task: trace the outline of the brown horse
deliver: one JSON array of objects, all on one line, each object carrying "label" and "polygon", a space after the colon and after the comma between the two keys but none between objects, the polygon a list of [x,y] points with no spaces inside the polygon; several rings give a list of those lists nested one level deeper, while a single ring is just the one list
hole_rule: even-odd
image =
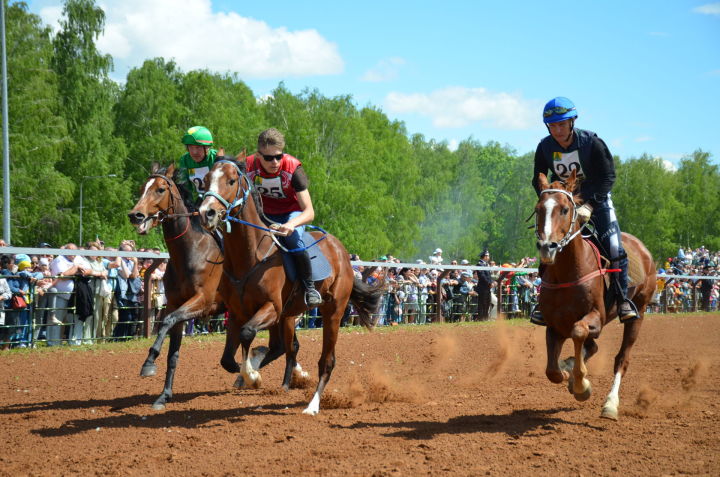
[{"label": "brown horse", "polygon": [[156,374],[155,360],[159,354],[166,335],[170,333],[170,347],[167,359],[167,368],[164,389],[152,406],[156,409],[164,409],[166,404],[172,397],[172,386],[183,334],[183,326],[188,320],[201,319],[224,312],[224,306],[217,290],[222,272],[223,254],[217,242],[200,224],[199,218],[189,212],[172,177],[175,171],[174,164],[162,170],[155,163],[151,174],[141,190],[141,198],[127,216],[141,236],[161,223],[170,258],[164,277],[165,293],[167,300],[166,312],[157,336],[141,369],[141,376],[152,376]]},{"label": "brown horse", "polygon": [[[547,366],[546,375],[552,382],[560,383],[567,378],[569,391],[582,402],[591,396],[591,385],[587,377],[586,361],[597,352],[598,347],[595,341],[599,336],[603,326],[617,316],[615,300],[608,300],[606,305],[604,276],[606,272],[596,248],[580,234],[582,227],[575,209],[581,202],[581,198],[573,195],[576,183],[576,175],[574,170],[567,181],[549,184],[545,174],[540,174],[540,197],[535,208],[537,245],[544,268],[542,279],[542,290],[539,296],[539,307],[546,323]],[[651,301],[656,285],[656,273],[652,257],[642,242],[632,235],[622,233],[623,245],[630,259],[630,283],[628,295],[638,309],[638,318],[625,323],[622,344],[614,364],[614,382],[604,404],[601,416],[617,420],[620,384],[629,364],[631,350],[638,336],[647,304]],[[560,362],[559,357],[564,341],[570,337],[574,344],[574,356]]]},{"label": "brown horse", "polygon": [[[209,230],[222,226],[225,239],[225,255],[224,274],[220,288],[230,311],[228,327],[233,329],[233,333],[228,333],[222,363],[227,370],[238,366],[234,357],[238,347],[242,344],[242,364],[238,369],[245,387],[257,387],[261,380],[250,354],[250,346],[257,332],[278,322],[285,342],[286,361],[283,388],[288,390],[296,361],[297,343],[292,340],[297,316],[307,310],[304,300],[302,287],[286,278],[282,257],[272,240],[271,230],[265,227],[260,217],[262,207],[259,194],[245,173],[244,156],[239,162],[226,160],[217,161],[205,178],[206,195],[199,209],[203,223]],[[303,412],[314,416],[319,412],[321,396],[335,365],[335,350],[341,318],[350,300],[359,312],[361,323],[370,329],[374,324],[370,315],[377,309],[382,292],[381,286],[373,287],[355,278],[347,252],[339,240],[329,234],[317,244],[331,266],[330,275],[317,286],[324,302],[319,306],[323,321],[323,343],[319,366],[319,381],[313,398]],[[315,232],[314,237],[320,239],[320,235]]]}]

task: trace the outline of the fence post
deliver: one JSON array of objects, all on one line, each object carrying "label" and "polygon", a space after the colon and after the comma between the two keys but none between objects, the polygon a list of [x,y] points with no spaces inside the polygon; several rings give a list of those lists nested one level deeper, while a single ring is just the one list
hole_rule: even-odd
[{"label": "fence post", "polygon": [[161,264],[164,259],[159,258],[157,259],[152,259],[152,264],[145,270],[143,279],[144,283],[144,289],[142,317],[143,323],[144,321],[145,330],[144,334],[145,338],[151,338],[152,330],[150,313],[152,306],[151,280],[151,276],[154,270]]}]

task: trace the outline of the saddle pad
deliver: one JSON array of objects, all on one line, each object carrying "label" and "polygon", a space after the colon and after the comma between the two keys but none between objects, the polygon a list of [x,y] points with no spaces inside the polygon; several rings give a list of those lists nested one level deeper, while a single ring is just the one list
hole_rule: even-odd
[{"label": "saddle pad", "polygon": [[[322,252],[319,245],[323,242],[318,242],[309,248],[307,251],[311,259],[312,273],[312,277],[313,281],[320,281],[330,276],[331,271],[331,267],[327,259]],[[295,281],[297,277],[296,267],[293,259],[289,253],[281,252],[284,266],[287,278],[291,281]],[[305,244],[311,244],[318,239],[306,231],[302,239]]]},{"label": "saddle pad", "polygon": [[[628,288],[634,287],[644,282],[645,278],[645,273],[642,266],[642,262],[637,251],[634,247],[626,247],[625,251],[628,257]],[[610,280],[611,274],[607,274],[604,276],[606,289],[608,289],[610,285]],[[604,261],[607,260],[603,256]]]}]

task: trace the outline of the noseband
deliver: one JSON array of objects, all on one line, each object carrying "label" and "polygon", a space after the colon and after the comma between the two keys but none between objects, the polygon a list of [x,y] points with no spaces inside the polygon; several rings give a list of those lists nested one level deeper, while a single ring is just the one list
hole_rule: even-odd
[{"label": "noseband", "polygon": [[[564,247],[581,232],[584,226],[580,226],[576,232],[572,232],[574,226],[577,220],[577,207],[574,202],[572,194],[564,189],[545,189],[540,192],[541,195],[547,193],[561,193],[568,197],[573,207],[573,215],[571,223],[567,233],[565,235],[559,242],[551,242],[551,245],[555,245],[560,253]],[[538,228],[538,216],[536,213],[535,228],[535,233],[538,240],[541,240],[540,234]]]}]

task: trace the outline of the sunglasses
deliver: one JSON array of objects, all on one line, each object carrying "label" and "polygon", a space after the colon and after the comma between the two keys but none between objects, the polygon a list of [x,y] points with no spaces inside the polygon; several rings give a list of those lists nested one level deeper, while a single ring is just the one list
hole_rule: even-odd
[{"label": "sunglasses", "polygon": [[554,107],[552,108],[546,109],[543,113],[544,118],[545,117],[549,117],[556,114],[559,115],[567,113],[567,112],[575,110],[575,108],[574,107],[570,108],[560,107]]},{"label": "sunglasses", "polygon": [[269,155],[261,154],[262,158],[266,161],[268,162],[275,161],[281,161],[284,155],[285,154],[281,153],[279,154],[273,155]]}]

